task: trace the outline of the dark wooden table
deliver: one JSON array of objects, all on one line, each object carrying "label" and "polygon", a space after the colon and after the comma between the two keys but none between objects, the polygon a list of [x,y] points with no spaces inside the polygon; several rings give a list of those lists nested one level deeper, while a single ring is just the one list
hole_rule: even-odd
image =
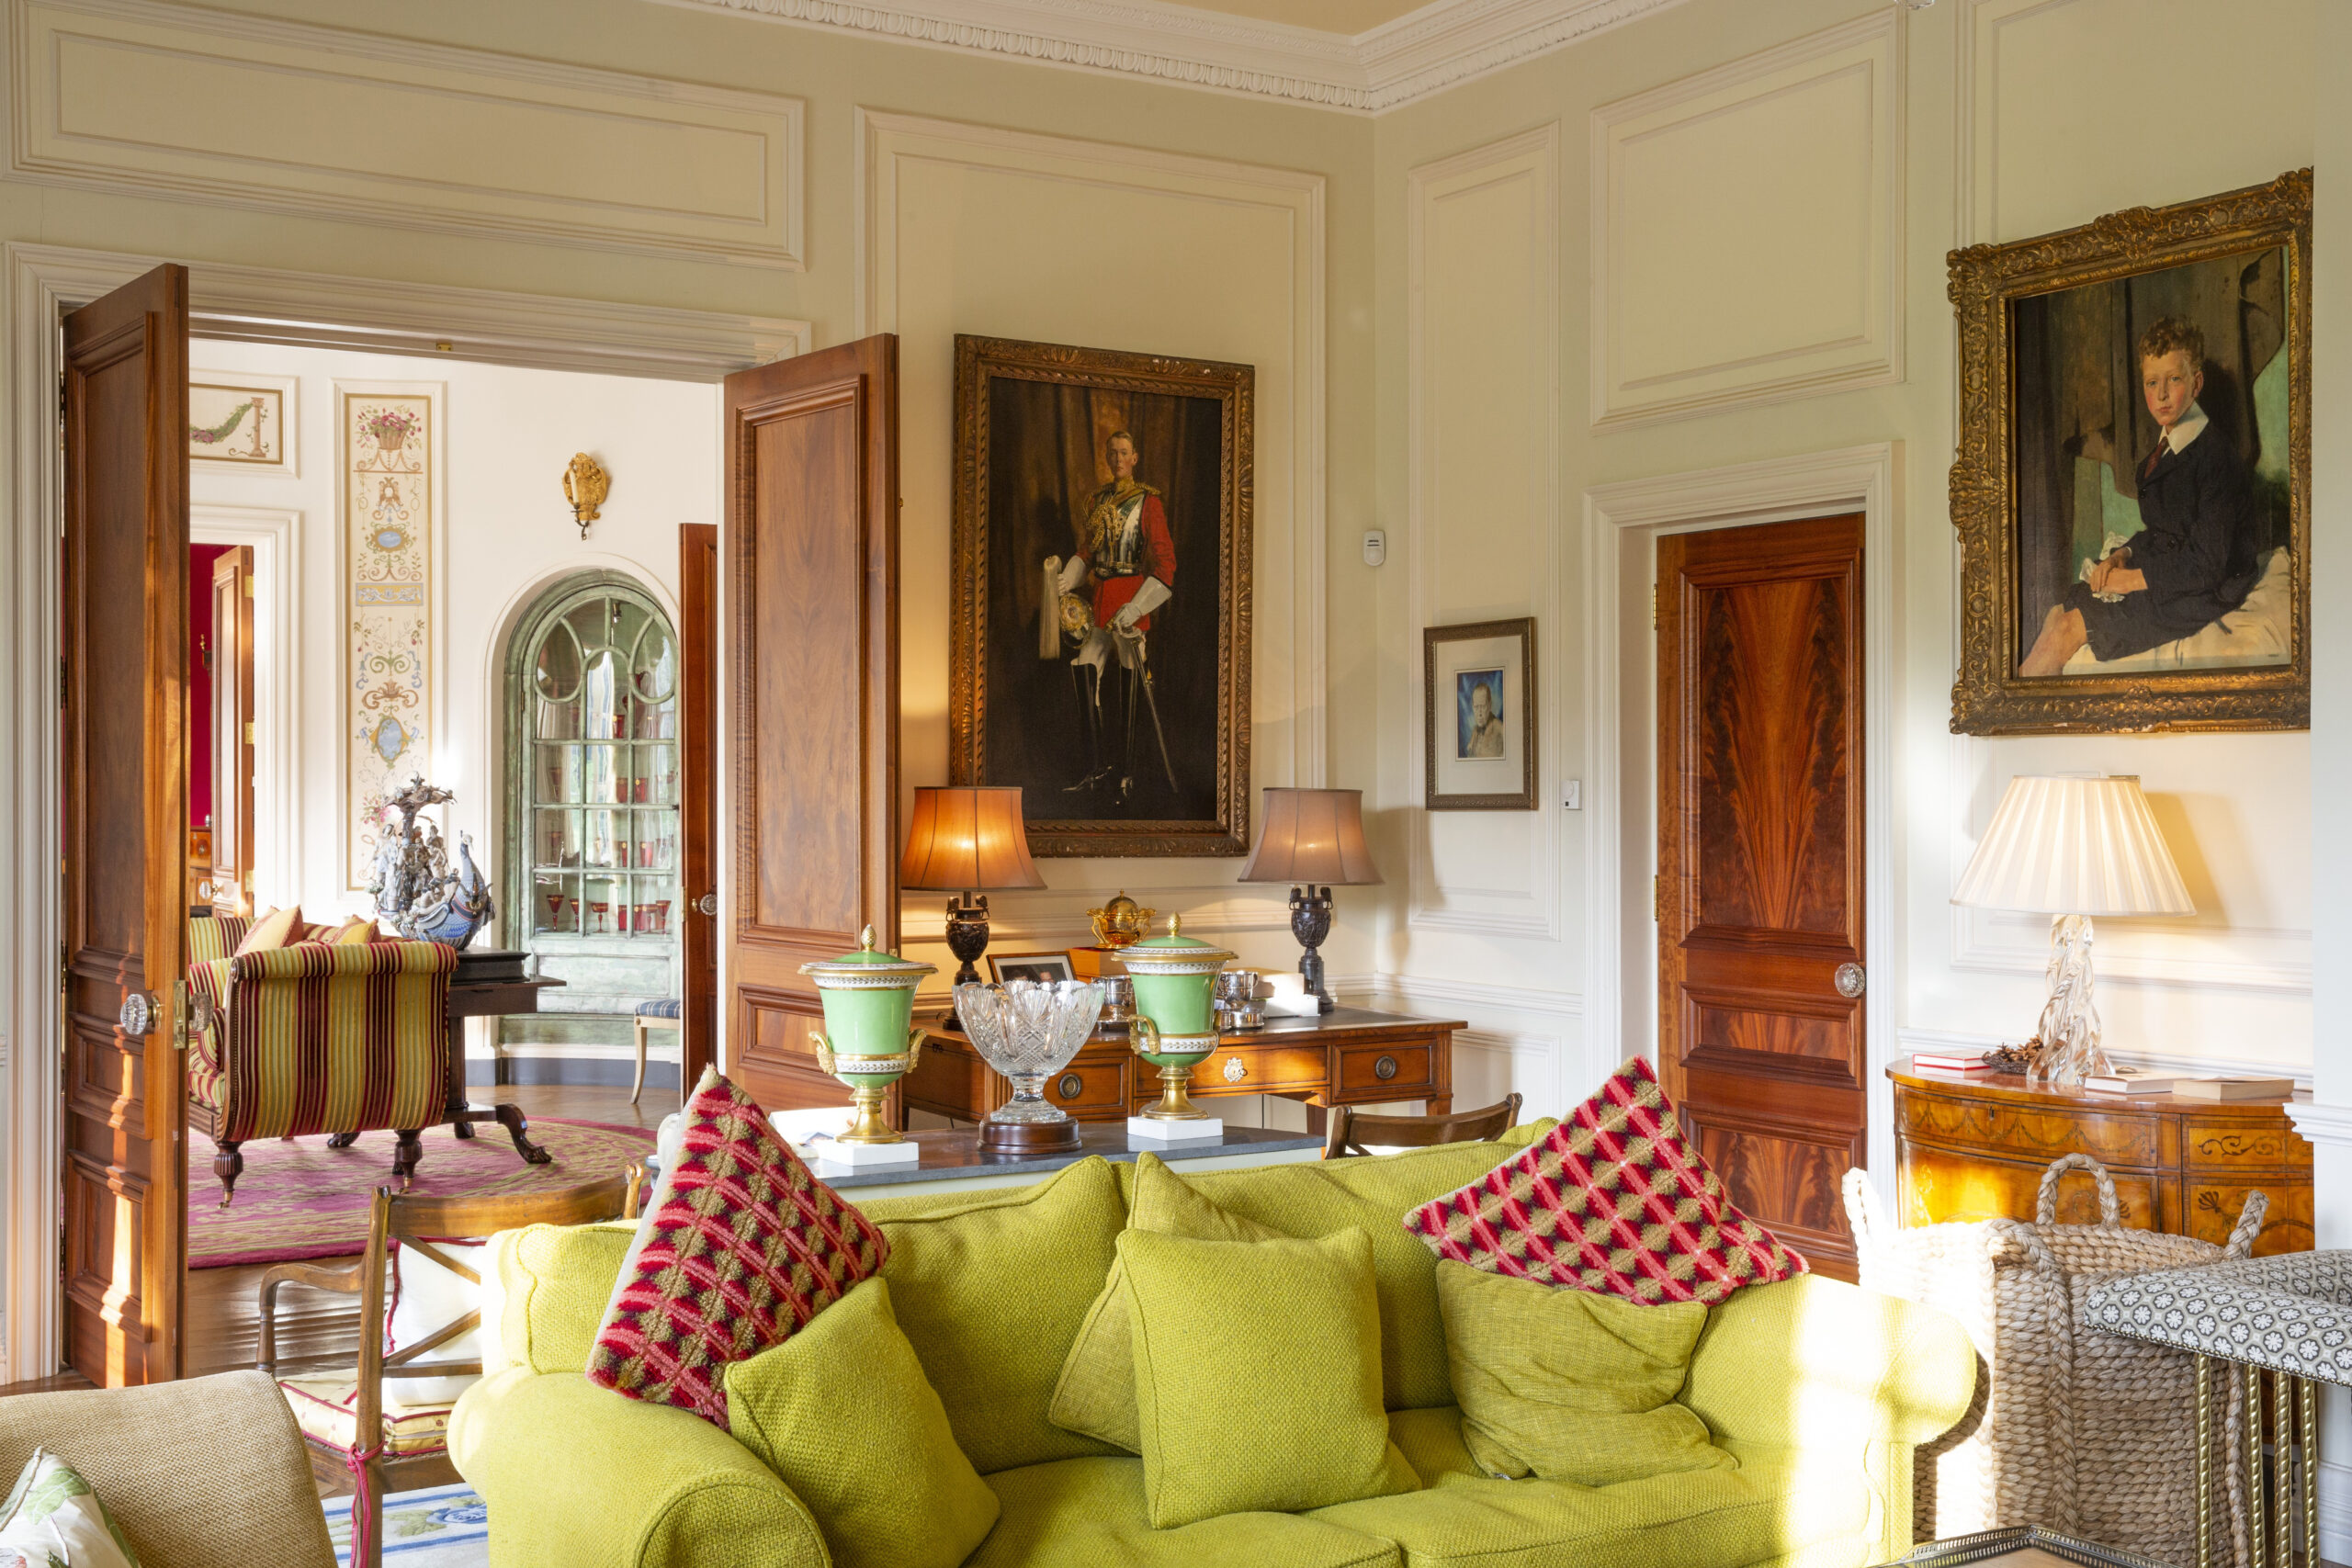
[{"label": "dark wooden table", "polygon": [[526,1137],[527,1120],[519,1107],[505,1102],[480,1108],[470,1104],[467,1085],[463,1020],[469,1017],[503,1016],[537,1012],[541,992],[564,986],[560,979],[502,975],[481,978],[469,978],[461,954],[461,965],[449,985],[446,1014],[448,1027],[448,1086],[443,1117],[458,1139],[471,1139],[475,1124],[493,1122],[506,1129],[519,1155],[530,1164],[550,1164],[552,1156]]},{"label": "dark wooden table", "polygon": [[[1224,1032],[1217,1050],[1193,1068],[1188,1091],[1195,1100],[1268,1093],[1306,1102],[1309,1131],[1321,1134],[1328,1106],[1423,1100],[1430,1114],[1451,1110],[1452,1037],[1467,1023],[1341,1008],[1329,1014],[1295,1017],[1270,1015],[1263,1029]],[[1046,1078],[1046,1099],[1080,1122],[1121,1122],[1159,1098],[1158,1070],[1136,1056],[1125,1031],[1096,1033],[1062,1071]],[[905,1105],[961,1121],[977,1121],[1011,1099],[1010,1084],[987,1065],[966,1035],[934,1026],[915,1072],[900,1082]]]},{"label": "dark wooden table", "polygon": [[[1907,1059],[1887,1069],[1894,1087],[1900,1224],[1908,1225],[2001,1217],[2032,1220],[2041,1175],[2052,1159],[2077,1151],[2097,1159],[2114,1178],[2125,1225],[2225,1243],[2249,1190],[2260,1188],[2269,1198],[2269,1219],[2254,1249],[2257,1255],[2309,1250],[2314,1246],[2312,1152],[2284,1114],[2286,1100],[2213,1101],[2163,1094],[2128,1095],[2030,1084],[2023,1075],[1950,1072],[1913,1067]],[[2061,1188],[2057,1220],[2066,1224],[2097,1224],[2096,1198],[2088,1177],[2071,1174]]]}]

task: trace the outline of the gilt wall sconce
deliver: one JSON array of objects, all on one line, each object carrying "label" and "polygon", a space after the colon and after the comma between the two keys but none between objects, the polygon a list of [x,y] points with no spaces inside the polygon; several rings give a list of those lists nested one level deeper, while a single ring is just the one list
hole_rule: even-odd
[{"label": "gilt wall sconce", "polygon": [[564,495],[571,505],[582,539],[586,538],[589,525],[598,519],[600,507],[609,494],[610,476],[588,454],[581,453],[573,457],[563,477],[562,485]]}]

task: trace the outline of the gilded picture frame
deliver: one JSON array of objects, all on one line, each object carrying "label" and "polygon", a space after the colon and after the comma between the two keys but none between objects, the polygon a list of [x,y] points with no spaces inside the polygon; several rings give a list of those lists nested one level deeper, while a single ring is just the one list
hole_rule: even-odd
[{"label": "gilded picture frame", "polygon": [[[2310,648],[2311,170],[2290,171],[2267,184],[2165,208],[2117,211],[2079,228],[1948,256],[1949,293],[1958,316],[1960,445],[1950,474],[1950,509],[1962,549],[1960,660],[1950,727],[1957,734],[2296,729],[2309,727]],[[2239,577],[2224,581],[2216,567],[2217,604],[2234,606],[2205,623],[2218,634],[2199,643],[2186,636],[2136,651],[2132,639],[2086,638],[2109,605],[2180,602],[2132,596],[2148,583],[2140,570],[2107,582],[2086,552],[2113,554],[2124,568],[2161,546],[2139,502],[2115,493],[2136,483],[2150,496],[2161,458],[2188,458],[2190,442],[2232,440],[2220,453],[2258,446],[2260,468],[2231,456],[2245,502]],[[2222,317],[2210,299],[2221,284],[2262,281],[2260,388],[2245,373],[2232,396],[2240,408],[2263,407],[2207,435],[2200,404],[2178,426],[2158,411],[2157,391],[2135,383],[2166,362],[2145,352],[2175,341],[2165,336],[2166,300],[2205,300],[2205,320]],[[2255,603],[2245,584],[2262,593],[2259,628],[2267,638],[2240,652],[2227,639]],[[2105,430],[2085,414],[2053,417],[2059,401],[2096,402],[2115,412]],[[2082,346],[2092,329],[2064,323],[2101,320],[2099,353]],[[2208,358],[2200,345],[2178,356],[2183,365]],[[2100,535],[2101,516],[2124,520]]]},{"label": "gilded picture frame", "polygon": [[1538,695],[1535,622],[1531,616],[1424,628],[1424,807],[1430,810],[1533,810],[1538,808]]},{"label": "gilded picture frame", "polygon": [[1039,857],[1239,856],[1249,852],[1254,369],[1245,365],[958,334],[956,344],[949,726],[951,783],[1021,786],[1030,852]]}]

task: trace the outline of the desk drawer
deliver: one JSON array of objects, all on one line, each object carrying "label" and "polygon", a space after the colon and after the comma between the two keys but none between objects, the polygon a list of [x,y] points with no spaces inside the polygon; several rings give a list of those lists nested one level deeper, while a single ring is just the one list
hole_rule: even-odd
[{"label": "desk drawer", "polygon": [[[1256,1093],[1324,1088],[1328,1064],[1325,1047],[1268,1043],[1247,1045],[1224,1044],[1191,1070],[1190,1087],[1193,1093]],[[1138,1092],[1156,1089],[1155,1075],[1148,1071],[1137,1078]]]},{"label": "desk drawer", "polygon": [[2183,1125],[2187,1165],[2195,1169],[2229,1171],[2251,1168],[2310,1168],[2312,1156],[2310,1144],[2291,1131],[2281,1112],[2269,1120],[2188,1117]]},{"label": "desk drawer", "polygon": [[1043,1084],[1046,1101],[1078,1119],[1121,1119],[1128,1113],[1130,1084],[1127,1062],[1118,1060],[1091,1061],[1075,1059],[1059,1071],[1046,1076]]},{"label": "desk drawer", "polygon": [[1371,1044],[1341,1048],[1334,1100],[1382,1100],[1419,1098],[1417,1092],[1433,1086],[1433,1048],[1428,1042],[1409,1044]]},{"label": "desk drawer", "polygon": [[2085,1152],[2112,1169],[2120,1167],[2158,1168],[2167,1164],[2161,1119],[2146,1114],[2064,1111],[1984,1100],[1932,1098],[1906,1091],[1899,1096],[1898,1122],[1905,1136],[1969,1152],[2013,1156],[2045,1162],[2069,1153]]}]

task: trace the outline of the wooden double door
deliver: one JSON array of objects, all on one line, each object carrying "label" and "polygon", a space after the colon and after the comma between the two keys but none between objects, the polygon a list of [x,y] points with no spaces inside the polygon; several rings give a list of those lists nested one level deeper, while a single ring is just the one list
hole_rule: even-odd
[{"label": "wooden double door", "polygon": [[1852,1279],[1855,1253],[1841,1212],[1840,1178],[1865,1160],[1867,1134],[1862,519],[1858,515],[1667,536],[1657,542],[1659,1069],[1662,1082],[1736,1202],[1829,1274]]}]

